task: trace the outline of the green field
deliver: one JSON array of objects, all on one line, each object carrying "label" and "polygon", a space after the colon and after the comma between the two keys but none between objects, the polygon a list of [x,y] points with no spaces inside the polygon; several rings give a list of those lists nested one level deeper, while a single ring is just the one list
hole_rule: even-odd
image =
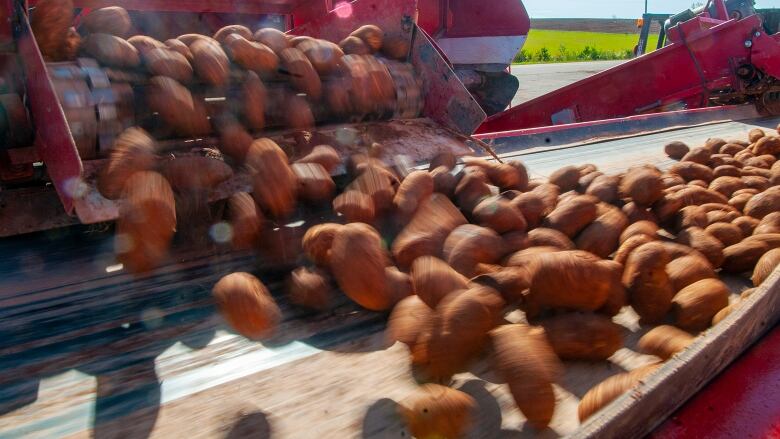
[{"label": "green field", "polygon": [[[632,57],[632,51],[638,41],[638,34],[626,34],[549,30],[531,30],[523,48],[516,58],[514,62],[523,63],[562,62],[596,60],[626,59]],[[657,42],[657,35],[652,35],[648,44],[648,50],[654,49]]]}]

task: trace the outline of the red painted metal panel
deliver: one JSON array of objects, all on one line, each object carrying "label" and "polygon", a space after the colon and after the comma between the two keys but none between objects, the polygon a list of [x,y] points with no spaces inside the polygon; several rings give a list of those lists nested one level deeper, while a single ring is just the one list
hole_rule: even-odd
[{"label": "red painted metal panel", "polygon": [[780,327],[776,327],[664,423],[649,437],[653,439],[734,438],[780,438]]},{"label": "red painted metal panel", "polygon": [[418,0],[418,13],[419,11],[418,25],[427,32],[427,33],[435,38],[439,38],[439,32],[443,30],[445,23],[445,15],[447,7],[447,0]]},{"label": "red painted metal panel", "polygon": [[31,30],[25,13],[19,12],[21,20],[21,35],[18,40],[18,49],[26,75],[27,98],[36,128],[35,145],[40,156],[46,164],[48,173],[59,195],[66,212],[73,213],[73,196],[78,187],[83,169],[81,160],[64,115],[48,75],[43,59]]},{"label": "red painted metal panel", "polygon": [[530,28],[530,21],[527,11],[520,0],[490,0],[489,5],[483,0],[449,0],[446,37],[507,36],[514,36],[527,35]]},{"label": "red painted metal panel", "polygon": [[749,61],[751,50],[744,44],[760,26],[760,17],[751,16],[739,21],[728,21],[691,37],[686,35],[686,43],[676,43],[515,107],[490,118],[477,131],[483,133],[544,126],[559,123],[569,123],[608,119],[675,109],[696,108],[707,105],[710,91],[717,89],[740,86],[740,81],[732,72],[733,66],[742,61]]}]

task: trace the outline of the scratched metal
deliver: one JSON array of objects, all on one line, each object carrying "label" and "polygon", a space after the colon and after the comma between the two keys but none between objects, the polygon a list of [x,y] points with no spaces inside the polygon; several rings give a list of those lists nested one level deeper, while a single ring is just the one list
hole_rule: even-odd
[{"label": "scratched metal", "polygon": [[[111,233],[78,227],[0,240],[0,437],[61,437],[94,429],[97,436],[111,436],[103,428],[130,417],[151,418],[152,429],[158,409],[194,397],[196,393],[220,388],[261,371],[281,370],[291,362],[321,356],[323,351],[356,352],[378,342],[377,334],[384,329],[385,315],[361,310],[342,297],[334,311],[320,316],[291,307],[281,292],[282,273],[260,274],[281,306],[284,317],[278,336],[263,343],[251,342],[230,332],[216,313],[209,292],[218,277],[234,271],[257,271],[257,263],[252,255],[226,252],[216,248],[203,252],[182,250],[155,274],[136,279],[121,270],[115,271]],[[748,123],[730,122],[566,148],[524,151],[517,156],[527,164],[532,176],[545,176],[563,165],[590,162],[611,173],[639,163],[670,164],[661,151],[664,143],[679,139],[695,145],[714,135],[728,138],[744,136],[752,126],[775,127],[778,119],[764,119]],[[351,372],[356,380],[375,371],[359,368]],[[363,361],[360,354],[352,354],[355,362]],[[502,407],[511,400],[501,399]]]}]

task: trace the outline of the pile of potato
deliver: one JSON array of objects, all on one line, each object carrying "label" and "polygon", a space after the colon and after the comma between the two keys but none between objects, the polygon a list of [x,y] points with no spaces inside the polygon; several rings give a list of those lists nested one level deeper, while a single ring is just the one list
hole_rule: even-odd
[{"label": "pile of potato", "polygon": [[[73,12],[71,2],[39,1],[32,15],[34,33],[45,58],[54,61],[74,60],[79,54],[96,59],[102,66],[142,72],[150,76],[144,92],[149,109],[157,114],[171,136],[188,137],[206,136],[215,131],[224,135],[224,125],[233,126],[227,121],[238,120],[250,131],[260,131],[271,125],[296,129],[309,129],[319,120],[342,121],[391,116],[397,107],[395,82],[387,65],[395,60],[405,60],[409,51],[409,41],[386,35],[378,26],[364,25],[338,44],[326,40],[288,34],[272,28],[261,28],[254,32],[242,25],[230,25],[218,30],[214,35],[188,34],[162,42],[145,35],[130,36],[134,27],[126,10],[117,6],[97,9],[85,16],[78,30],[72,28]],[[208,103],[204,98],[215,90],[224,92],[227,104]],[[269,81],[278,85],[270,90],[267,86]]]}]

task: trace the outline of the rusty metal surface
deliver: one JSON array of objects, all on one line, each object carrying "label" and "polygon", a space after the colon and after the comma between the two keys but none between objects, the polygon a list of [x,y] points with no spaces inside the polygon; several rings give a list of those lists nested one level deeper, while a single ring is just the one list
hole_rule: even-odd
[{"label": "rusty metal surface", "polygon": [[[179,251],[156,273],[135,279],[114,264],[112,234],[90,232],[81,227],[0,241],[0,437],[213,437],[237,429],[245,417],[256,414],[279,437],[385,437],[402,433],[382,398],[400,399],[411,387],[404,348],[398,345],[386,350],[382,340],[385,315],[360,310],[343,298],[333,312],[316,316],[290,306],[281,290],[282,273],[262,272],[261,277],[280,303],[284,317],[278,336],[264,343],[253,343],[231,333],[216,314],[208,290],[221,275],[240,270],[258,271],[252,256],[225,252],[216,245],[201,251]],[[712,136],[743,137],[752,126],[775,127],[779,119],[763,119],[746,123],[730,122],[572,147],[522,152],[518,158],[525,162],[534,177],[545,176],[561,166],[591,162],[608,172],[616,172],[637,163],[670,164],[661,149],[671,139],[697,144]],[[480,437],[531,436],[505,389],[498,385],[484,364],[455,382],[480,400]],[[631,364],[643,361],[624,352],[610,362],[591,366],[574,364],[560,388],[561,404],[550,434],[567,434],[576,429],[576,401],[591,385]],[[630,324],[633,342],[640,332]]]}]

